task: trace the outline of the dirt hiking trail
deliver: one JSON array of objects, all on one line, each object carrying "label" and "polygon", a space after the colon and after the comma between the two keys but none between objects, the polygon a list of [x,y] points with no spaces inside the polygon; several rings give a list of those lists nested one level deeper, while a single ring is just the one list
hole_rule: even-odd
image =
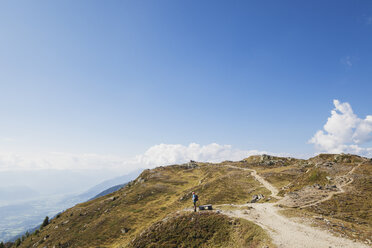
[{"label": "dirt hiking trail", "polygon": [[246,168],[238,167],[230,165],[226,165],[226,166],[231,168],[244,170],[246,171],[250,171],[252,176],[266,188],[271,192],[271,197],[278,199],[279,199],[283,198],[279,196],[278,195],[279,192],[277,188],[270,184],[270,183],[260,176],[259,176],[255,170]]},{"label": "dirt hiking trail", "polygon": [[[274,244],[279,248],[362,248],[370,248],[370,246],[344,238],[335,236],[325,230],[301,223],[298,223],[291,219],[277,213],[280,209],[277,205],[277,203],[247,203],[249,204],[237,205],[230,205],[232,210],[224,210],[222,213],[231,217],[246,219],[252,221],[260,226],[268,232],[272,239]],[[233,168],[251,171],[252,176],[269,190],[271,191],[271,196],[277,199],[281,199],[283,198],[278,196],[278,190],[266,180],[257,174],[256,170],[226,165],[227,166]],[[340,191],[331,194],[326,198],[329,199],[335,194],[344,192],[343,187],[351,183],[353,178],[349,177],[357,167],[354,167],[350,172],[340,177],[342,182],[347,182],[338,185]],[[325,200],[323,198],[320,202],[312,203],[315,205]]]},{"label": "dirt hiking trail", "polygon": [[338,176],[336,179],[336,186],[338,190],[339,191],[333,192],[329,192],[329,195],[325,198],[319,200],[313,203],[309,204],[305,204],[301,206],[300,207],[300,208],[304,208],[316,205],[323,202],[331,199],[334,195],[343,193],[345,192],[344,187],[345,187],[353,182],[354,180],[350,175],[354,173],[354,171],[362,165],[362,163],[361,163],[356,166],[352,168],[349,172],[342,176]]}]

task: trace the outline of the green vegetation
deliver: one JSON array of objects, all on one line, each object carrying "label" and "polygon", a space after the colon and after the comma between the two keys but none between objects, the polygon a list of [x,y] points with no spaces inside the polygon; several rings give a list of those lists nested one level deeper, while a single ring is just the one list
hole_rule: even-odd
[{"label": "green vegetation", "polygon": [[3,242],[0,243],[0,248],[5,248],[5,246]]},{"label": "green vegetation", "polygon": [[[267,195],[271,193],[251,177],[250,172],[209,163],[198,163],[196,167],[192,167],[185,165],[176,165],[158,168],[151,170],[145,170],[137,179],[118,191],[113,193],[76,206],[61,213],[59,218],[52,219],[49,224],[41,229],[39,235],[32,235],[23,242],[21,247],[29,247],[39,242],[35,247],[54,246],[60,243],[62,247],[72,243],[77,247],[96,247],[100,246],[111,247],[124,247],[134,238],[147,228],[178,210],[182,210],[192,206],[191,197],[191,192],[196,191],[199,196],[200,204],[220,204],[231,203],[240,204],[245,203],[251,199],[252,195],[261,193]],[[48,234],[48,238],[44,239]]]},{"label": "green vegetation", "polygon": [[[229,167],[224,165],[256,169],[257,173],[280,189],[282,194],[298,190],[310,185],[317,184],[325,185],[331,182],[327,178],[345,174],[356,166],[355,161],[368,161],[357,156],[321,155],[309,160],[301,160],[268,156],[254,156],[238,162],[225,161],[219,164],[205,163],[196,163],[192,165],[175,165],[146,170],[135,180],[116,192],[78,205],[63,212],[53,219],[46,218],[41,228],[21,242],[20,247],[108,247],[122,248],[131,247],[142,247],[143,238],[153,245],[148,247],[165,247],[170,244],[180,247],[254,247],[269,242],[262,229],[247,221],[238,219],[232,222],[237,223],[230,226],[231,219],[221,214],[183,214],[175,215],[176,212],[183,213],[185,209],[192,207],[191,192],[195,191],[199,196],[200,204],[242,204],[251,200],[253,195],[262,194],[267,196],[271,193],[252,177],[249,171]],[[313,207],[301,211],[310,215],[321,214],[344,221],[345,226],[353,225],[352,230],[364,237],[371,236],[371,217],[370,212],[372,201],[371,190],[371,163],[362,166],[355,171],[353,183],[348,186],[347,193],[336,195],[330,200]],[[198,220],[198,225],[190,225],[190,217]],[[190,238],[196,233],[200,234],[195,240]],[[150,236],[140,238],[141,232]],[[324,165],[335,161],[341,161],[336,164]],[[179,243],[182,239],[186,243]]]},{"label": "green vegetation", "polygon": [[290,187],[285,191],[283,193],[299,190],[305,187],[306,186],[308,186],[316,184],[323,185],[323,186],[329,183],[329,182],[326,177],[330,175],[328,170],[325,168],[312,168],[307,171],[308,172],[299,173],[297,177],[292,181]]},{"label": "green vegetation", "polygon": [[308,179],[307,177],[307,182],[311,183],[315,183],[324,184],[327,182],[326,175],[327,177],[327,173],[318,169],[313,169],[309,174]]},{"label": "green vegetation", "polygon": [[367,238],[372,236],[372,217],[371,213],[372,205],[372,164],[363,164],[360,168],[356,169],[353,176],[354,180],[349,186],[347,192],[336,195],[331,199],[318,205],[310,207],[307,211],[328,216],[354,224],[354,229],[359,229],[361,238]]},{"label": "green vegetation", "polygon": [[41,226],[41,228],[42,228],[48,225],[49,223],[49,218],[50,217],[46,216]]},{"label": "green vegetation", "polygon": [[130,243],[129,247],[134,248],[142,248],[146,247],[150,248],[183,247],[256,247],[262,247],[263,244],[267,244],[269,239],[261,228],[244,220],[240,219],[235,220],[220,214],[205,212],[207,213],[194,213],[184,214],[156,223],[144,232],[139,235]]},{"label": "green vegetation", "polygon": [[259,167],[255,167],[260,176],[264,177],[265,179],[279,189],[283,187],[296,180],[297,177],[303,173],[304,173],[304,170],[300,168],[297,164],[292,164],[294,165],[289,165],[284,167],[266,168]]},{"label": "green vegetation", "polygon": [[[306,167],[307,173],[300,173],[287,189],[282,191],[282,193],[299,190],[308,185],[319,184],[321,185],[334,184],[334,180],[327,180],[327,175],[330,178],[335,178],[346,174],[360,163],[364,163],[350,175],[353,179],[353,182],[344,188],[344,193],[334,195],[330,200],[318,204],[299,211],[295,209],[285,212],[294,216],[301,216],[305,214],[309,216],[326,216],[327,219],[340,224],[330,225],[335,231],[354,239],[359,239],[364,241],[372,236],[372,216],[370,212],[372,208],[372,165],[371,160],[366,159],[353,155],[347,155],[322,154],[308,160],[311,165]],[[319,225],[323,224],[320,221]]]},{"label": "green vegetation", "polygon": [[15,241],[14,245],[17,247],[21,245],[21,239],[19,238]]}]

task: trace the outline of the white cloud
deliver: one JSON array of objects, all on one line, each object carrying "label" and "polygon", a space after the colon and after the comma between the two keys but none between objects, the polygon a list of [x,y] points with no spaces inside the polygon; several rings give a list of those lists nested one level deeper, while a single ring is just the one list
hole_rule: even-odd
[{"label": "white cloud", "polygon": [[309,142],[314,144],[317,150],[322,152],[337,153],[345,152],[350,153],[358,154],[366,156],[372,156],[372,148],[365,148],[360,146],[372,140],[372,115],[368,115],[364,120],[355,115],[349,103],[342,103],[337,100],[333,101],[335,108],[331,111],[331,115],[324,126],[324,130],[320,130],[311,138]]},{"label": "white cloud", "polygon": [[33,154],[0,153],[0,171],[28,170],[43,169],[78,170],[100,170],[102,169],[116,171],[123,173],[131,171],[138,168],[151,168],[162,165],[166,165],[186,162],[190,160],[214,162],[219,162],[225,160],[240,160],[254,154],[262,154],[268,152],[255,150],[244,150],[234,149],[229,145],[221,145],[214,143],[204,146],[194,143],[192,143],[187,146],[176,144],[161,144],[153,146],[143,153],[132,158],[128,158],[112,155],[88,154],[53,153],[41,154],[37,155]]},{"label": "white cloud", "polygon": [[180,163],[188,162],[190,160],[210,162],[219,162],[225,160],[240,160],[254,154],[261,154],[268,153],[264,151],[252,150],[245,150],[233,149],[231,145],[221,145],[214,143],[208,145],[202,146],[196,143],[192,143],[187,146],[176,144],[162,144],[156,145],[147,150],[144,154],[136,157],[137,163],[141,164],[145,164],[151,166]]}]

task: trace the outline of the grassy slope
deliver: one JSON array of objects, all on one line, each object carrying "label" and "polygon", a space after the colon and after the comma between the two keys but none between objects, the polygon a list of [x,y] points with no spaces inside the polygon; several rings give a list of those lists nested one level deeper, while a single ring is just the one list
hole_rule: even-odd
[{"label": "grassy slope", "polygon": [[[240,204],[249,201],[253,194],[261,193],[265,195],[271,194],[251,177],[250,172],[221,166],[225,164],[256,169],[258,173],[279,188],[286,186],[280,193],[284,194],[315,183],[326,184],[326,176],[334,177],[345,174],[358,164],[364,161],[365,164],[355,171],[353,183],[348,186],[347,193],[337,195],[329,201],[324,202],[317,206],[298,211],[310,216],[320,214],[327,216],[327,218],[338,221],[350,229],[354,237],[362,239],[371,236],[372,174],[372,163],[366,159],[349,155],[327,155],[318,156],[308,160],[301,160],[284,158],[253,156],[238,162],[225,162],[218,164],[199,163],[197,168],[189,168],[179,165],[163,167],[145,171],[132,183],[114,193],[76,206],[62,213],[60,217],[55,219],[37,235],[33,234],[22,243],[21,247],[29,247],[38,242],[35,247],[53,246],[60,247],[127,247],[131,241],[152,225],[177,211],[191,206],[191,191],[197,191],[201,204],[218,204],[231,203]],[[335,163],[331,166],[323,165],[330,162]]]},{"label": "grassy slope", "polygon": [[203,212],[205,213],[192,213],[182,214],[154,224],[147,230],[131,242],[129,247],[134,248],[141,248],[146,247],[150,248],[183,247],[232,247],[261,247],[270,243],[269,238],[258,226],[242,219],[238,219],[234,220],[224,215],[213,213]]},{"label": "grassy slope", "polygon": [[66,211],[56,218],[37,235],[32,235],[23,242],[21,247],[29,247],[38,242],[37,247],[51,246],[62,247],[125,247],[129,242],[146,228],[171,213],[191,206],[191,192],[196,191],[199,195],[201,204],[209,203],[213,204],[228,203],[243,203],[251,199],[253,194],[262,193],[266,194],[270,193],[251,177],[248,172],[216,165],[200,164],[200,166],[194,169],[181,166],[168,166],[144,171],[136,180],[117,192],[76,206]]}]

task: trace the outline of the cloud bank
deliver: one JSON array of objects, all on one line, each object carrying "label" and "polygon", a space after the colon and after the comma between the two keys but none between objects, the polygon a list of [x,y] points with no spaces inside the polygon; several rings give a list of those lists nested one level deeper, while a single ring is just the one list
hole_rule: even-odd
[{"label": "cloud bank", "polygon": [[76,170],[108,170],[117,171],[123,173],[131,171],[140,168],[152,168],[157,166],[188,162],[190,160],[213,162],[219,162],[225,160],[240,160],[251,155],[267,153],[266,151],[250,150],[243,150],[235,149],[230,145],[221,145],[214,143],[207,145],[203,145],[192,143],[187,146],[178,144],[160,144],[151,147],[142,154],[129,158],[113,155],[88,154],[52,153],[36,155],[32,155],[11,153],[0,153],[0,171],[28,170],[43,169]]},{"label": "cloud bank", "polygon": [[371,141],[372,141],[372,115],[369,115],[364,119],[359,118],[353,111],[349,103],[342,103],[337,100],[333,101],[335,108],[331,111],[331,115],[328,119],[322,130],[317,131],[313,137],[311,138],[309,142],[315,145],[316,149],[321,152],[334,153],[352,153],[367,156],[372,156],[372,148],[365,147],[361,146]]},{"label": "cloud bank", "polygon": [[226,160],[240,160],[249,156],[257,154],[268,153],[264,151],[252,150],[245,150],[233,149],[231,145],[221,145],[214,143],[208,145],[202,146],[200,144],[192,143],[187,146],[174,144],[164,144],[156,145],[147,150],[144,154],[136,157],[137,163],[141,164],[145,164],[150,166],[155,165],[159,165],[181,163],[187,162],[191,160],[209,162],[220,162]]}]

